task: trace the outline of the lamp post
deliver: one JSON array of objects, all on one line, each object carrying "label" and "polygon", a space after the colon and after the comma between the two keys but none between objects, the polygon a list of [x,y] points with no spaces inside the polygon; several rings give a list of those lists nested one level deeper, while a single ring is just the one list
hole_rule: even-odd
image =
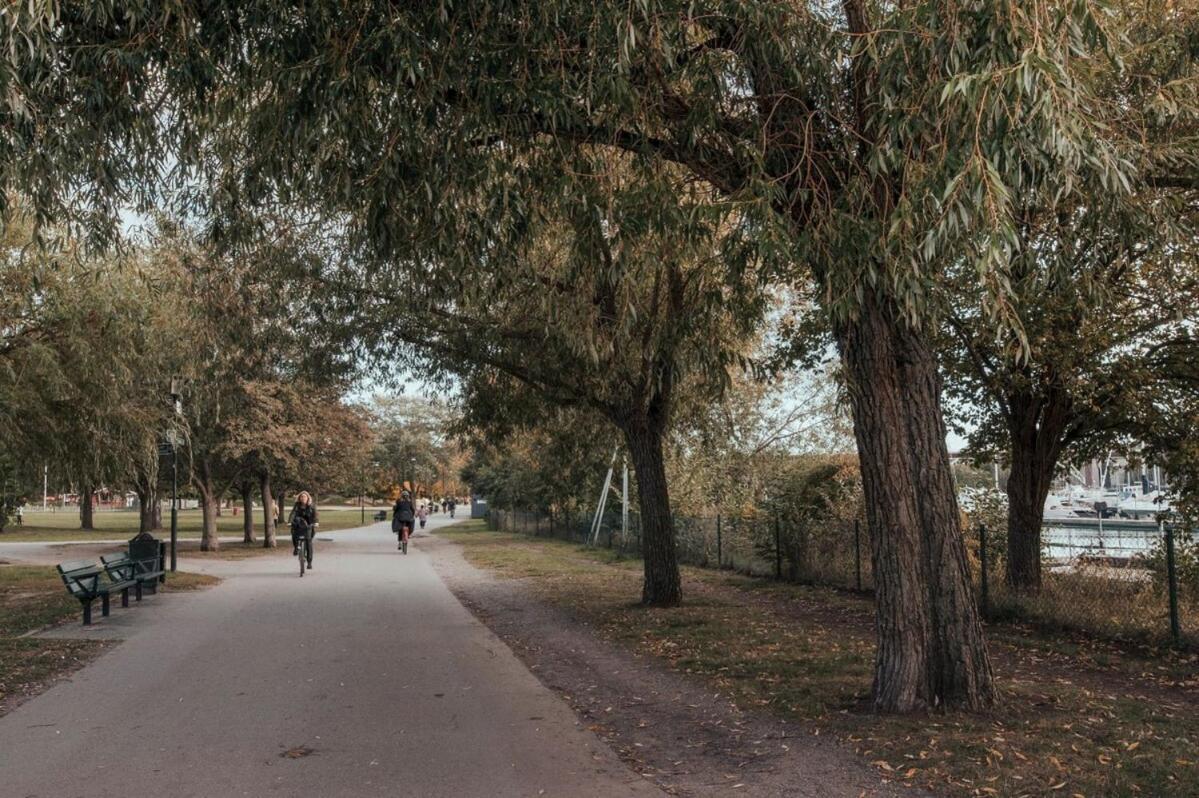
[{"label": "lamp post", "polygon": [[[179,440],[178,430],[174,429],[170,430],[172,451],[172,468],[173,474],[170,537],[170,572],[176,572],[177,568],[178,503],[178,463],[177,452]],[[179,380],[172,378],[170,386],[170,395],[177,420],[182,417],[182,406]]]}]

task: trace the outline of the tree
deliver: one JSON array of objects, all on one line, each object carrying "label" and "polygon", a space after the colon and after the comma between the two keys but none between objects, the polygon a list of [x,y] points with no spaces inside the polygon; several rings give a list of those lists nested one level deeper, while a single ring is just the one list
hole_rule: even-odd
[{"label": "tree", "polygon": [[[363,4],[351,14],[332,0],[307,4],[244,2],[22,5],[3,30],[6,140],[0,177],[33,187],[41,217],[71,216],[111,234],[117,201],[148,194],[167,167],[212,179],[189,199],[209,198],[226,210],[282,202],[341,224],[365,272],[396,262],[438,288],[474,291],[479,270],[499,275],[512,261],[496,254],[524,236],[530,198],[538,209],[575,197],[576,219],[591,200],[592,172],[570,168],[579,153],[624,151],[643,185],[660,188],[664,169],[712,192],[685,213],[651,189],[633,217],[685,232],[695,215],[736,209],[749,246],[724,251],[734,275],[744,255],[780,254],[818,283],[845,367],[879,583],[875,705],[890,712],[937,706],[984,707],[994,698],[990,667],[969,583],[945,439],[937,362],[929,331],[946,263],[972,260],[995,313],[1011,317],[1006,277],[1018,240],[1012,199],[1070,179],[1079,190],[1126,191],[1132,183],[1196,186],[1193,154],[1141,150],[1137,129],[1108,124],[1092,65],[1122,51],[1116,24],[1091,2],[1014,5],[1003,0],[925,0],[916,3],[652,2],[624,5],[563,0],[478,6]],[[657,409],[629,437],[645,479],[654,479]],[[668,532],[663,487],[653,511]]]},{"label": "tree", "polygon": [[[1185,355],[1199,356],[1191,331],[1199,321],[1199,268],[1196,256],[1196,197],[1164,192],[1155,182],[1141,183],[1131,190],[1073,187],[1071,172],[1048,177],[1042,190],[1025,193],[1014,201],[1017,250],[1006,273],[1007,291],[1020,316],[1018,328],[997,322],[970,263],[954,274],[959,299],[946,314],[942,351],[957,420],[973,428],[970,448],[981,456],[1001,455],[1009,461],[1006,582],[1017,589],[1036,592],[1041,586],[1041,531],[1045,501],[1060,466],[1121,443],[1128,445],[1161,437],[1143,424],[1145,411],[1176,380],[1186,380]],[[1117,109],[1114,124],[1138,130],[1158,149],[1177,152],[1179,136],[1193,134],[1194,124],[1163,109],[1175,79],[1184,80],[1193,68],[1184,19],[1151,6],[1122,10],[1131,19],[1129,63],[1095,64],[1104,103]],[[1159,419],[1161,430],[1175,425],[1167,419]]]}]

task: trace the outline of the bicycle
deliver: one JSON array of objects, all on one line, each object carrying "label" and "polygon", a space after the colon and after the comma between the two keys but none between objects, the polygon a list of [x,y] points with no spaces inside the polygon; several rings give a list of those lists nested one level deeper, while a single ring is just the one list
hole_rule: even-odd
[{"label": "bicycle", "polygon": [[301,578],[304,576],[310,551],[311,551],[312,539],[318,524],[313,524],[307,528],[305,534],[300,537],[298,543],[295,548],[299,559],[299,573]]}]

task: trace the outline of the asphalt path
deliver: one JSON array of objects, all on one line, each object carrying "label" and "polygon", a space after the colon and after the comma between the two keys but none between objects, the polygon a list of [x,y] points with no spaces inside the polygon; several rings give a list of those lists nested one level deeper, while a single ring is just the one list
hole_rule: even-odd
[{"label": "asphalt path", "polygon": [[[124,794],[183,796],[643,796],[661,794],[628,768],[484,626],[475,620],[440,580],[416,539],[404,557],[385,523],[333,534],[334,542],[317,542],[315,569],[300,579],[295,558],[270,556],[230,562],[206,561],[204,570],[225,578],[217,587],[197,593],[154,596],[126,610],[118,607],[91,632],[75,625],[54,631],[54,636],[91,636],[124,640],[91,665],[0,719],[0,795],[67,798]],[[449,521],[439,515],[430,521],[431,532]]]}]

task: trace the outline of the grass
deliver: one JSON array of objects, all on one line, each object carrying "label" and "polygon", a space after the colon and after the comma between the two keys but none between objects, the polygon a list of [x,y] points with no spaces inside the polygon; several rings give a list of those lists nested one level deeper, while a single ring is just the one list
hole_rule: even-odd
[{"label": "grass", "polygon": [[[991,581],[991,615],[999,619],[1014,619],[1029,622],[1047,630],[1074,630],[1117,641],[1152,644],[1169,642],[1170,634],[1167,594],[1163,586],[1138,576],[1134,569],[1116,569],[1080,561],[1070,572],[1045,574],[1041,591],[1032,595],[1014,593],[998,578]],[[1193,591],[1184,587],[1180,592],[1179,615],[1184,644],[1199,648],[1199,604]]]},{"label": "grass", "polygon": [[[46,626],[80,618],[80,603],[66,592],[55,569],[47,566],[3,565],[0,569],[0,715],[6,710],[12,697],[24,698],[39,692],[59,676],[84,665],[103,650],[105,642],[91,640],[55,640],[20,636]],[[219,581],[214,577],[200,574],[180,572],[170,576],[162,589],[167,592],[193,590],[209,586]]]},{"label": "grass", "polygon": [[[94,532],[78,529],[79,520],[77,509],[72,510],[56,512],[26,512],[23,526],[17,527],[14,521],[0,536],[0,542],[75,542],[132,537],[138,532],[139,518],[136,510],[104,511],[94,513]],[[329,508],[320,510],[320,532],[324,533],[362,526],[360,509]],[[201,511],[197,509],[179,511],[179,537],[197,539],[201,536],[202,524]],[[217,520],[218,533],[223,536],[241,535],[243,531],[243,516],[227,510]],[[255,536],[260,539],[262,532],[260,509],[255,516]],[[164,513],[164,522],[168,527],[155,533],[157,537],[169,534],[169,513]],[[371,516],[374,510],[367,508],[366,514],[367,524],[372,523]]]},{"label": "grass", "polygon": [[642,563],[562,542],[486,531],[474,521],[438,533],[462,544],[469,560],[504,577],[524,580],[538,598],[564,608],[613,642],[664,661],[670,667],[722,690],[743,707],[760,709],[803,721],[850,744],[869,763],[895,782],[926,787],[952,795],[1041,796],[1199,796],[1199,658],[1163,650],[1122,648],[1081,637],[1052,637],[1004,623],[988,628],[1002,704],[985,714],[950,713],[892,717],[874,715],[868,710],[874,654],[872,605],[868,598],[829,589],[784,584],[717,571],[683,568],[685,603],[675,610],[650,610],[638,606]]}]

